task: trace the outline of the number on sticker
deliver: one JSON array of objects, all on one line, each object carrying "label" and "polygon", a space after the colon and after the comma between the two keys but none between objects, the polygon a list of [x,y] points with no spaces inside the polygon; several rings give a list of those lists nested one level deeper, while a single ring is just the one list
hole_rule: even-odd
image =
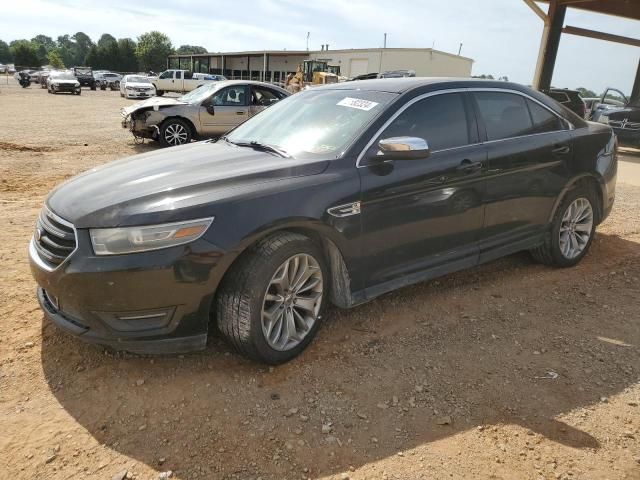
[{"label": "number on sticker", "polygon": [[349,97],[345,98],[336,104],[342,106],[368,111],[378,105],[378,103],[372,101]]}]

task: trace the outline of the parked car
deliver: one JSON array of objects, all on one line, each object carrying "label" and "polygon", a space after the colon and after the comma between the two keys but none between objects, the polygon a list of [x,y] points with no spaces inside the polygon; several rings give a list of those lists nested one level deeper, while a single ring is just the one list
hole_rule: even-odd
[{"label": "parked car", "polygon": [[48,93],[55,94],[65,92],[77,95],[81,95],[81,85],[75,75],[70,71],[52,71],[47,78],[46,82]]},{"label": "parked car", "polygon": [[96,90],[97,86],[91,67],[73,67],[72,72],[76,77],[81,86],[88,86],[92,90]]},{"label": "parked car", "polygon": [[387,71],[380,73],[369,73],[356,76],[350,79],[350,81],[359,80],[366,80],[384,78],[397,78],[414,77],[416,76],[415,71],[411,70],[394,70],[392,71]]},{"label": "parked car", "polygon": [[593,115],[593,120],[612,127],[619,140],[622,145],[640,148],[640,98],[630,100],[619,90],[612,88],[608,88],[603,94],[597,107]]},{"label": "parked car", "polygon": [[102,71],[98,72],[94,72],[94,77],[96,84],[101,90],[105,90],[108,88],[113,91],[120,90],[120,83],[122,79],[122,75],[106,71]]},{"label": "parked car", "polygon": [[162,72],[158,77],[158,79],[153,81],[154,86],[156,89],[156,94],[161,97],[166,92],[175,92],[182,93],[189,92],[207,83],[217,81],[214,79],[198,78],[199,74],[195,74],[187,70],[177,70],[172,69]]},{"label": "parked car", "polygon": [[586,118],[586,107],[585,103],[580,95],[580,92],[576,90],[562,89],[553,88],[548,91],[543,92],[582,118]]},{"label": "parked car", "polygon": [[155,95],[155,88],[151,82],[147,77],[139,75],[125,75],[120,83],[120,93],[121,97],[130,98],[147,98]]},{"label": "parked car", "polygon": [[247,119],[289,95],[286,90],[266,83],[251,81],[221,81],[206,84],[195,90],[178,98],[154,98],[126,107],[122,109],[122,126],[131,130],[135,136],[157,140],[164,146],[173,146],[188,143],[193,139],[214,138],[224,134]]},{"label": "parked car", "polygon": [[[514,83],[455,79],[402,78],[329,85],[296,93],[247,121],[215,143],[208,141],[139,155],[101,166],[63,183],[47,197],[29,247],[31,270],[38,284],[37,296],[46,316],[58,326],[84,340],[140,353],[180,352],[205,348],[211,317],[222,334],[241,354],[274,365],[295,357],[311,342],[324,318],[328,302],[347,309],[395,289],[469,267],[522,250],[530,250],[538,262],[561,267],[575,266],[587,253],[597,225],[610,214],[615,195],[617,160],[615,137],[610,127],[585,121],[539,92]],[[448,198],[458,206],[445,208]]]},{"label": "parked car", "polygon": [[193,73],[193,74],[192,78],[198,80],[223,81],[228,79],[222,75],[215,74],[197,73]]}]

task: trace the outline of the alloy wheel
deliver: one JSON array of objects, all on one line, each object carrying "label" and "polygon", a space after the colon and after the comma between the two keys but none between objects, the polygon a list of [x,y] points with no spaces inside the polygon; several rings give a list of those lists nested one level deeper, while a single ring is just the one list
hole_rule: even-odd
[{"label": "alloy wheel", "polygon": [[563,256],[568,259],[573,259],[580,255],[586,247],[591,237],[594,218],[593,211],[591,204],[586,198],[580,197],[572,202],[567,208],[562,218],[559,233],[559,242],[560,250]]},{"label": "alloy wheel", "polygon": [[317,260],[309,254],[298,254],[289,258],[277,269],[269,283],[265,293],[261,315],[263,335],[270,347],[279,351],[287,351],[293,349],[302,342],[318,320],[322,302],[324,281],[321,268]]},{"label": "alloy wheel", "polygon": [[188,137],[188,133],[186,129],[183,125],[174,123],[167,126],[164,133],[165,139],[167,143],[174,146],[179,145],[186,143]]}]

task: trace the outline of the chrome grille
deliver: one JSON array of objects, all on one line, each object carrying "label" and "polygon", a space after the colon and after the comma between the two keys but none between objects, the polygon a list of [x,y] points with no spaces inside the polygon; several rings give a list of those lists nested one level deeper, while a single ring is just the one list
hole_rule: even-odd
[{"label": "chrome grille", "polygon": [[635,122],[631,122],[627,120],[620,121],[618,120],[613,120],[609,119],[609,125],[612,127],[629,130],[640,130],[640,123]]},{"label": "chrome grille", "polygon": [[74,228],[72,224],[59,217],[44,207],[36,223],[36,228],[33,239],[33,244],[38,255],[43,262],[52,269],[55,268],[64,262],[76,248],[77,242]]}]

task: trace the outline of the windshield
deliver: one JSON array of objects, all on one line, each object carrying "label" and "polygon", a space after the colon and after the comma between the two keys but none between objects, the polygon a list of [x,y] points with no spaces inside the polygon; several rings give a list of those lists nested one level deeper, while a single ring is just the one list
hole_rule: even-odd
[{"label": "windshield", "polygon": [[186,103],[195,104],[201,103],[203,101],[214,92],[217,87],[215,84],[206,84],[196,88],[196,89],[178,98],[178,100]]},{"label": "windshield", "polygon": [[75,70],[77,74],[84,75],[88,75],[92,73],[91,69],[89,68],[76,68]]},{"label": "windshield", "polygon": [[126,82],[139,83],[150,83],[150,81],[148,78],[140,76],[127,76],[126,78]]},{"label": "windshield", "polygon": [[76,80],[76,78],[73,73],[69,72],[54,72],[50,74],[51,79],[68,80]]},{"label": "windshield", "polygon": [[397,96],[392,93],[351,89],[339,90],[312,89],[298,93],[270,107],[233,130],[226,138],[232,143],[246,143],[255,142],[275,146],[284,150],[290,155],[300,158],[337,158],[367,126]]}]

